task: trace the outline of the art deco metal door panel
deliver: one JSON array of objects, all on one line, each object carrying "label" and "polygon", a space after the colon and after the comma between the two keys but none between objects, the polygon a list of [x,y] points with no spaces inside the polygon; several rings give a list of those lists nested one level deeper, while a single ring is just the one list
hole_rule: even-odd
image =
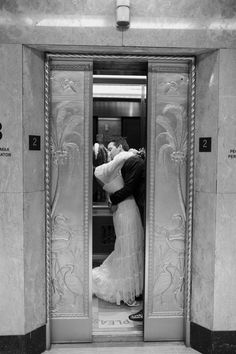
[{"label": "art deco metal door panel", "polygon": [[188,101],[189,83],[188,64],[181,64],[175,62],[170,64],[166,63],[149,63],[148,85],[148,150],[147,201],[146,257],[145,298],[145,312],[144,335],[145,340],[184,340],[184,294],[186,219],[186,180],[189,118],[188,111]]},{"label": "art deco metal door panel", "polygon": [[51,181],[50,187],[51,203],[51,258],[51,316],[52,342],[90,341],[92,336],[91,319],[91,283],[90,279],[91,259],[91,223],[89,219],[92,205],[91,194],[91,183],[92,179],[90,170],[92,165],[90,158],[92,149],[91,145],[92,83],[92,65],[88,62],[59,63],[51,64],[50,81],[50,115],[49,119],[50,131]]},{"label": "art deco metal door panel", "polygon": [[[46,103],[45,107],[46,157],[47,255],[47,322],[51,324],[51,342],[72,342],[91,341],[92,335],[92,296],[91,281],[92,259],[92,102],[92,61],[97,59],[101,60],[100,56],[67,55],[50,55],[46,64]],[[194,135],[193,72],[189,72],[192,62],[192,58],[133,57],[128,56],[127,60],[150,61],[148,66],[147,165],[146,252],[145,256],[144,340],[183,340],[185,323],[189,319],[190,297],[190,276],[191,222],[193,183],[193,143]],[[111,60],[109,55],[101,58],[105,61]]]}]

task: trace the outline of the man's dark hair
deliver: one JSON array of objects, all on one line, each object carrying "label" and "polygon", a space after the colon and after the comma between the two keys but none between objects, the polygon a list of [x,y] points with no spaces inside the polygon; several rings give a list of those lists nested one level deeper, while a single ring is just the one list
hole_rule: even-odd
[{"label": "man's dark hair", "polygon": [[110,142],[108,143],[113,142],[116,147],[119,147],[117,146],[122,145],[123,149],[126,151],[130,150],[129,149],[129,146],[125,137],[119,136],[113,136],[115,137],[111,137],[109,141]]}]

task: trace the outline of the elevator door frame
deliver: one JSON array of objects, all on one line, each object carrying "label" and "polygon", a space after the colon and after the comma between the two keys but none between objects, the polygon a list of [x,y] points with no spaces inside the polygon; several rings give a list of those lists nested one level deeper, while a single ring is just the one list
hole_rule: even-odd
[{"label": "elevator door frame", "polygon": [[[190,305],[191,269],[191,256],[192,234],[193,193],[194,169],[194,141],[195,109],[194,105],[195,97],[195,57],[171,57],[157,56],[117,55],[109,55],[57,54],[47,54],[45,65],[45,179],[46,201],[46,279],[47,293],[46,304],[47,322],[46,326],[47,330],[47,348],[50,348],[51,338],[51,321],[50,310],[51,296],[50,292],[51,270],[51,227],[50,204],[50,149],[49,138],[50,134],[49,123],[50,110],[49,105],[50,100],[49,95],[49,86],[50,64],[53,59],[62,60],[90,60],[94,62],[104,62],[108,63],[112,61],[143,62],[148,63],[148,61],[165,63],[166,62],[179,63],[184,62],[189,64],[189,96],[188,113],[189,119],[188,134],[188,146],[187,183],[187,211],[185,253],[185,289],[184,306],[185,342],[188,347],[190,344]],[[92,215],[89,215],[89,222],[92,223]],[[147,166],[148,174],[150,171],[150,166]],[[148,238],[148,230],[146,225],[147,236]],[[148,149],[146,154],[149,154]]]}]

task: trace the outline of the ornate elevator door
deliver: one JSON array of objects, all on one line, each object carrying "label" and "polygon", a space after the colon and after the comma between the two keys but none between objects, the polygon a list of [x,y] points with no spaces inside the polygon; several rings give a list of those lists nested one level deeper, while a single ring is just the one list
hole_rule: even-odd
[{"label": "ornate elevator door", "polygon": [[147,162],[147,199],[146,222],[146,250],[145,283],[145,307],[144,340],[180,340],[184,339],[185,267],[186,231],[187,174],[187,165],[189,153],[188,134],[188,128],[190,124],[190,117],[188,112],[189,84],[189,64],[176,61],[169,62],[149,62],[148,71],[148,111]]},{"label": "ornate elevator door", "polygon": [[[126,60],[125,56],[89,56],[77,55],[66,56],[49,55],[48,67],[45,87],[50,87],[46,101],[46,151],[47,239],[47,308],[49,328],[51,333],[51,343],[92,341],[92,183],[93,179],[92,154],[92,113],[93,97],[92,90],[93,61],[98,60],[112,63]],[[144,330],[144,341],[153,341],[184,340],[186,331],[186,323],[189,319],[190,297],[190,274],[191,234],[193,187],[194,112],[193,108],[193,59],[150,57],[127,56],[127,61],[148,62],[148,70],[146,166],[147,174],[145,248]]]},{"label": "ornate elevator door", "polygon": [[51,298],[50,306],[51,320],[51,342],[91,341],[92,333],[91,320],[91,292],[90,271],[92,267],[91,256],[91,243],[92,171],[91,153],[92,149],[91,138],[92,104],[92,63],[80,61],[61,62],[53,60],[50,66],[50,115],[49,119],[50,129],[51,181],[50,187],[51,203]]}]

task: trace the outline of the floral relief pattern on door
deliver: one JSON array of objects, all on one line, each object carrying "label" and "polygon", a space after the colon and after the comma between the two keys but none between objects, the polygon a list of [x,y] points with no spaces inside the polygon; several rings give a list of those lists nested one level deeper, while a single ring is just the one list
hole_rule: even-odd
[{"label": "floral relief pattern on door", "polygon": [[52,251],[51,292],[52,298],[51,307],[52,317],[76,316],[84,313],[85,309],[85,296],[87,296],[86,287],[85,265],[87,253],[84,242],[84,129],[85,122],[84,105],[84,72],[56,71],[51,71],[51,116],[50,120],[51,128],[51,209],[52,231]]},{"label": "floral relief pattern on door", "polygon": [[188,119],[187,112],[188,86],[188,73],[157,73],[156,83],[155,124],[155,149],[154,156],[155,160],[154,179],[155,198],[153,207],[154,209],[154,230],[153,241],[154,253],[153,262],[152,297],[153,301],[149,305],[149,313],[168,316],[182,316],[184,303],[184,268],[185,246],[186,202],[186,171]]}]

